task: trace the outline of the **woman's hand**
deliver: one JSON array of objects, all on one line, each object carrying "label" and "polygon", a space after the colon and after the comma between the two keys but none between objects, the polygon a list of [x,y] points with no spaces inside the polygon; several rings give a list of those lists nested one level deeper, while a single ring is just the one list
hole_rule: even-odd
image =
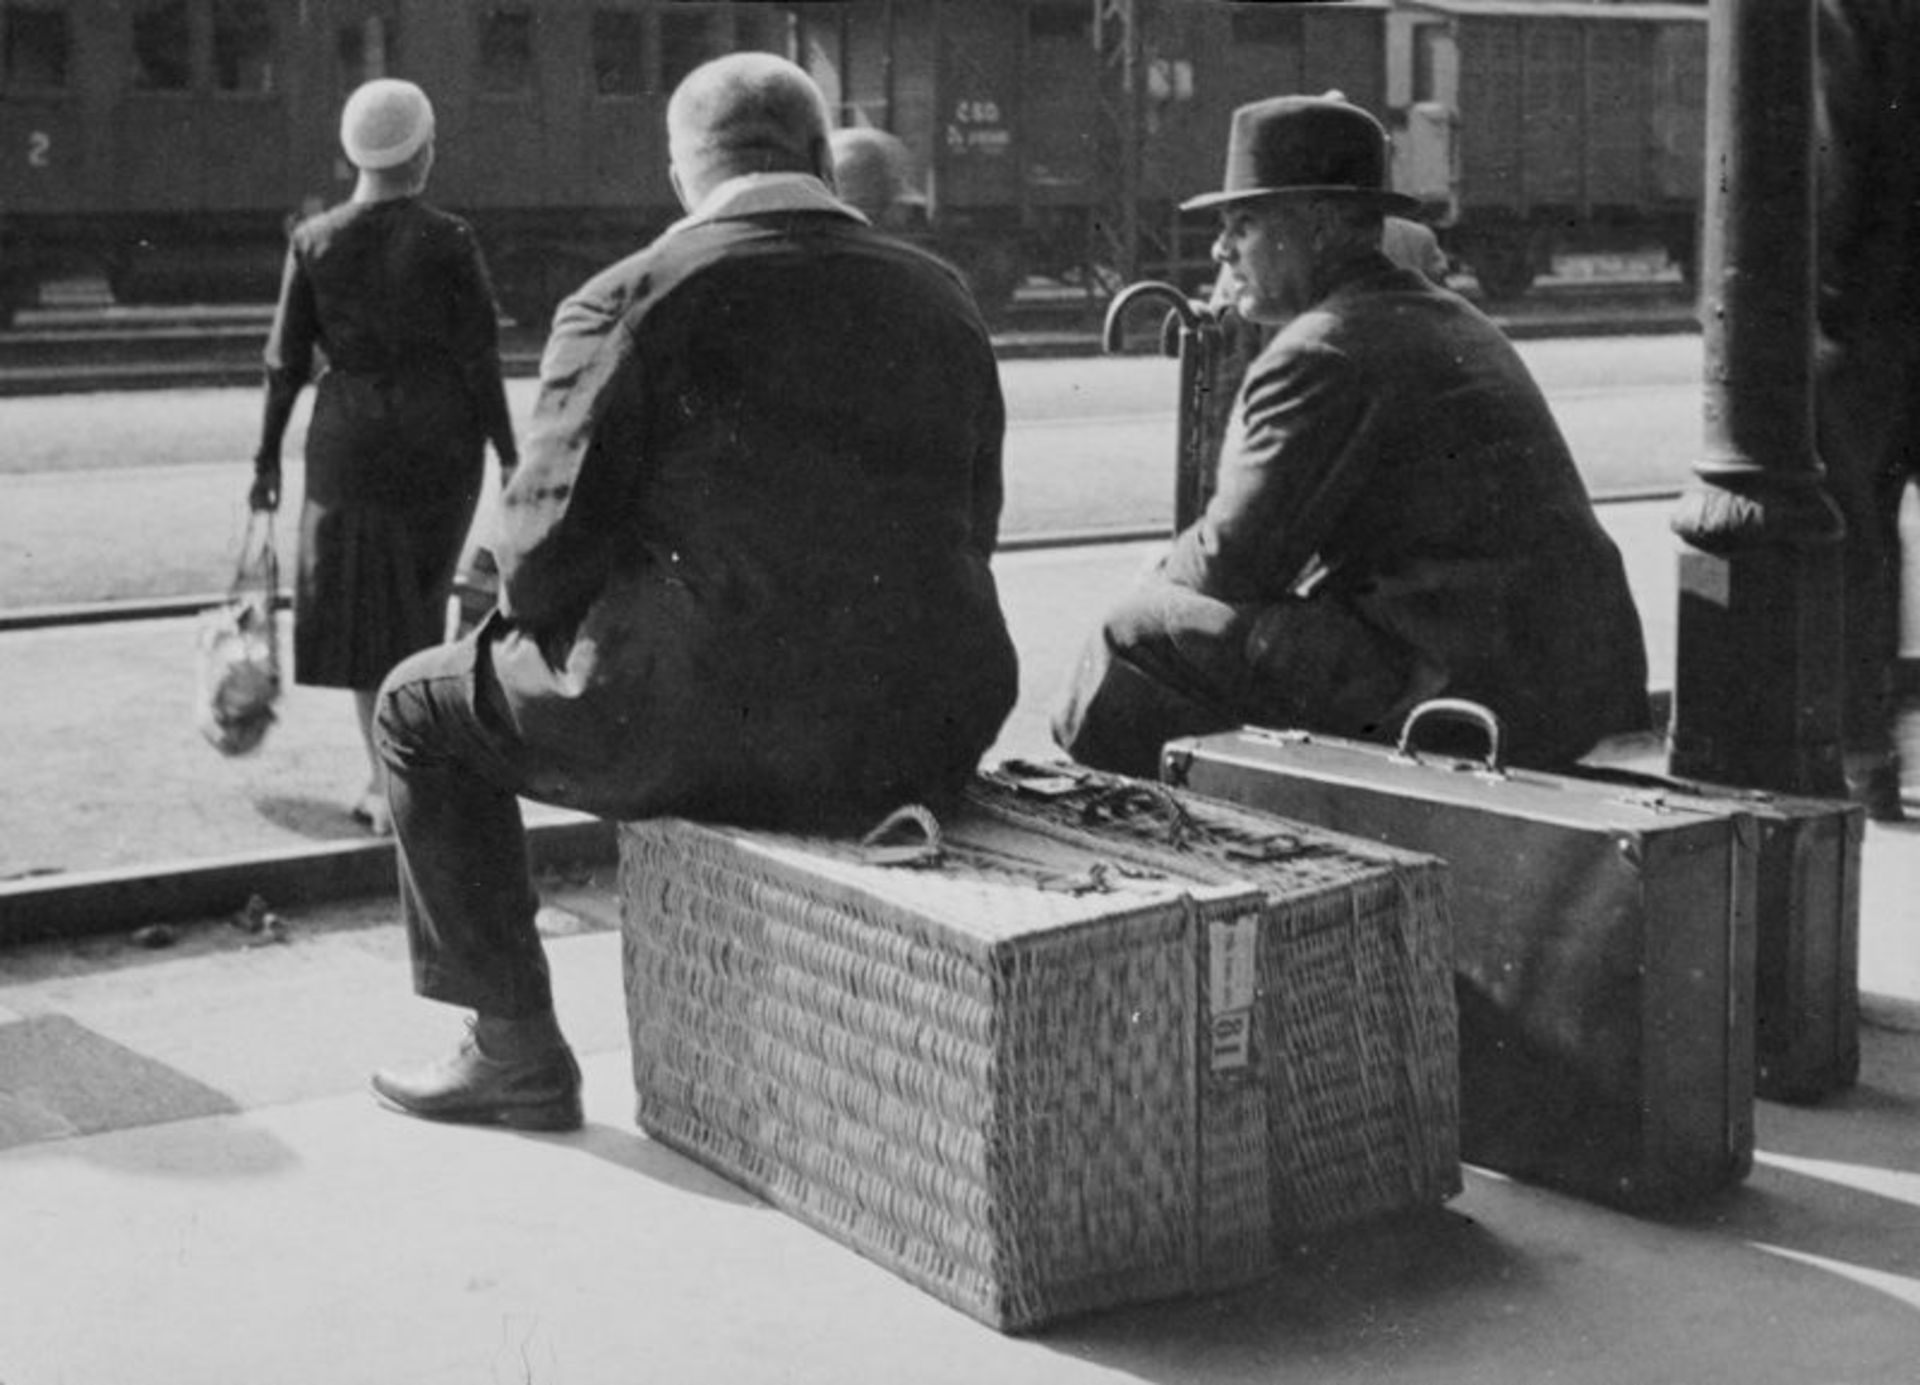
[{"label": "woman's hand", "polygon": [[256,473],[249,492],[248,501],[250,510],[256,512],[273,512],[279,508],[281,488],[281,473],[277,464],[269,466],[256,463]]}]

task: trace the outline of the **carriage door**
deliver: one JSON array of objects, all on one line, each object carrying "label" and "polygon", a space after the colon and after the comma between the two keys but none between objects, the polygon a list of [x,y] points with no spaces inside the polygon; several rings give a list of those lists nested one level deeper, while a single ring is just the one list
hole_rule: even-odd
[{"label": "carriage door", "polygon": [[43,268],[57,257],[57,244],[31,245],[8,219],[91,207],[110,191],[97,172],[90,174],[79,80],[76,72],[74,26],[65,7],[31,7],[0,4],[0,326],[10,321],[13,309],[35,300]]},{"label": "carriage door", "polygon": [[[303,135],[314,143],[307,165],[321,165],[329,169],[328,188],[317,199],[326,204],[340,201],[350,196],[356,175],[337,144],[337,114],[346,97],[364,82],[382,77],[404,75],[395,69],[400,57],[400,38],[397,5],[381,0],[337,0],[331,7],[331,32],[320,37],[328,48],[326,66],[332,75],[331,83],[311,94]],[[311,187],[306,190],[302,212],[313,212],[316,193]]]},{"label": "carriage door", "polygon": [[5,142],[0,169],[0,212],[19,213],[61,211],[81,207],[88,188],[80,83],[75,68],[75,38],[72,20],[64,7],[33,7],[0,4],[0,132]]}]

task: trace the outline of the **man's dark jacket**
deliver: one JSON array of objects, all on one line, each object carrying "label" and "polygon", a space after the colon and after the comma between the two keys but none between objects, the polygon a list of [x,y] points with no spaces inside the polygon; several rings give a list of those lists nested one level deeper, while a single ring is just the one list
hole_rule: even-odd
[{"label": "man's dark jacket", "polygon": [[1417,701],[1440,696],[1471,698],[1498,713],[1511,759],[1557,765],[1578,757],[1603,736],[1647,725],[1644,638],[1617,549],[1601,528],[1561,434],[1529,372],[1497,327],[1462,299],[1371,252],[1340,266],[1316,303],[1275,336],[1248,371],[1222,451],[1216,491],[1201,519],[1178,537],[1158,572],[1109,619],[1055,728],[1064,746],[1096,762],[1140,771],[1151,743],[1242,721],[1388,740]]},{"label": "man's dark jacket", "polygon": [[1015,701],[1017,668],[989,568],[1002,500],[1003,404],[987,333],[961,281],[936,261],[804,198],[801,207],[687,223],[592,280],[557,311],[525,459],[504,494],[501,538],[502,616],[484,644],[513,728],[544,752],[553,778],[617,786],[618,816],[670,813],[792,825],[854,820],[953,789],[977,764]]}]

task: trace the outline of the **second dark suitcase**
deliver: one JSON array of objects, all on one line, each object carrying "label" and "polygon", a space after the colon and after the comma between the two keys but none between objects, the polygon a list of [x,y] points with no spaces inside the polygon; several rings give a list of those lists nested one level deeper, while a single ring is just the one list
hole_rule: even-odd
[{"label": "second dark suitcase", "polygon": [[1754,819],[1758,846],[1755,979],[1756,1093],[1765,1099],[1793,1102],[1816,1101],[1853,1085],[1858,1076],[1858,936],[1865,809],[1856,803],[1722,787],[1602,767],[1590,772],[1602,780],[1640,787],[1649,794],[1747,814]]},{"label": "second dark suitcase", "polygon": [[1615,785],[1498,767],[1498,728],[1488,719],[1489,754],[1483,762],[1423,754],[1408,746],[1421,713],[1486,716],[1468,703],[1417,709],[1399,748],[1314,735],[1249,730],[1175,741],[1166,747],[1162,775],[1170,783],[1310,823],[1439,856],[1450,862],[1460,1040],[1462,1158],[1471,1163],[1616,1205],[1637,1208],[1683,1203],[1733,1185],[1750,1171],[1753,1149],[1756,844],[1752,817],[1680,802],[1655,804],[1646,793]]}]

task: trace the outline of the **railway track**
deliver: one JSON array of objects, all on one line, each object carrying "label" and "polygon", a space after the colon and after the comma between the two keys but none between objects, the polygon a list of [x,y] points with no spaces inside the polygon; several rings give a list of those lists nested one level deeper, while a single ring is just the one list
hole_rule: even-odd
[{"label": "railway track", "polygon": [[[0,332],[0,396],[243,385],[257,381],[272,309],[267,305],[173,308],[119,308],[101,300],[81,300],[21,313],[13,328]],[[1523,300],[1489,309],[1511,335],[1541,337],[1694,330],[1693,303],[1675,280],[1545,280]],[[994,320],[996,348],[1006,357],[1097,353],[1103,304],[1074,290],[1025,292]],[[509,376],[524,377],[536,372],[543,333],[509,323],[503,327],[503,364]]]}]

